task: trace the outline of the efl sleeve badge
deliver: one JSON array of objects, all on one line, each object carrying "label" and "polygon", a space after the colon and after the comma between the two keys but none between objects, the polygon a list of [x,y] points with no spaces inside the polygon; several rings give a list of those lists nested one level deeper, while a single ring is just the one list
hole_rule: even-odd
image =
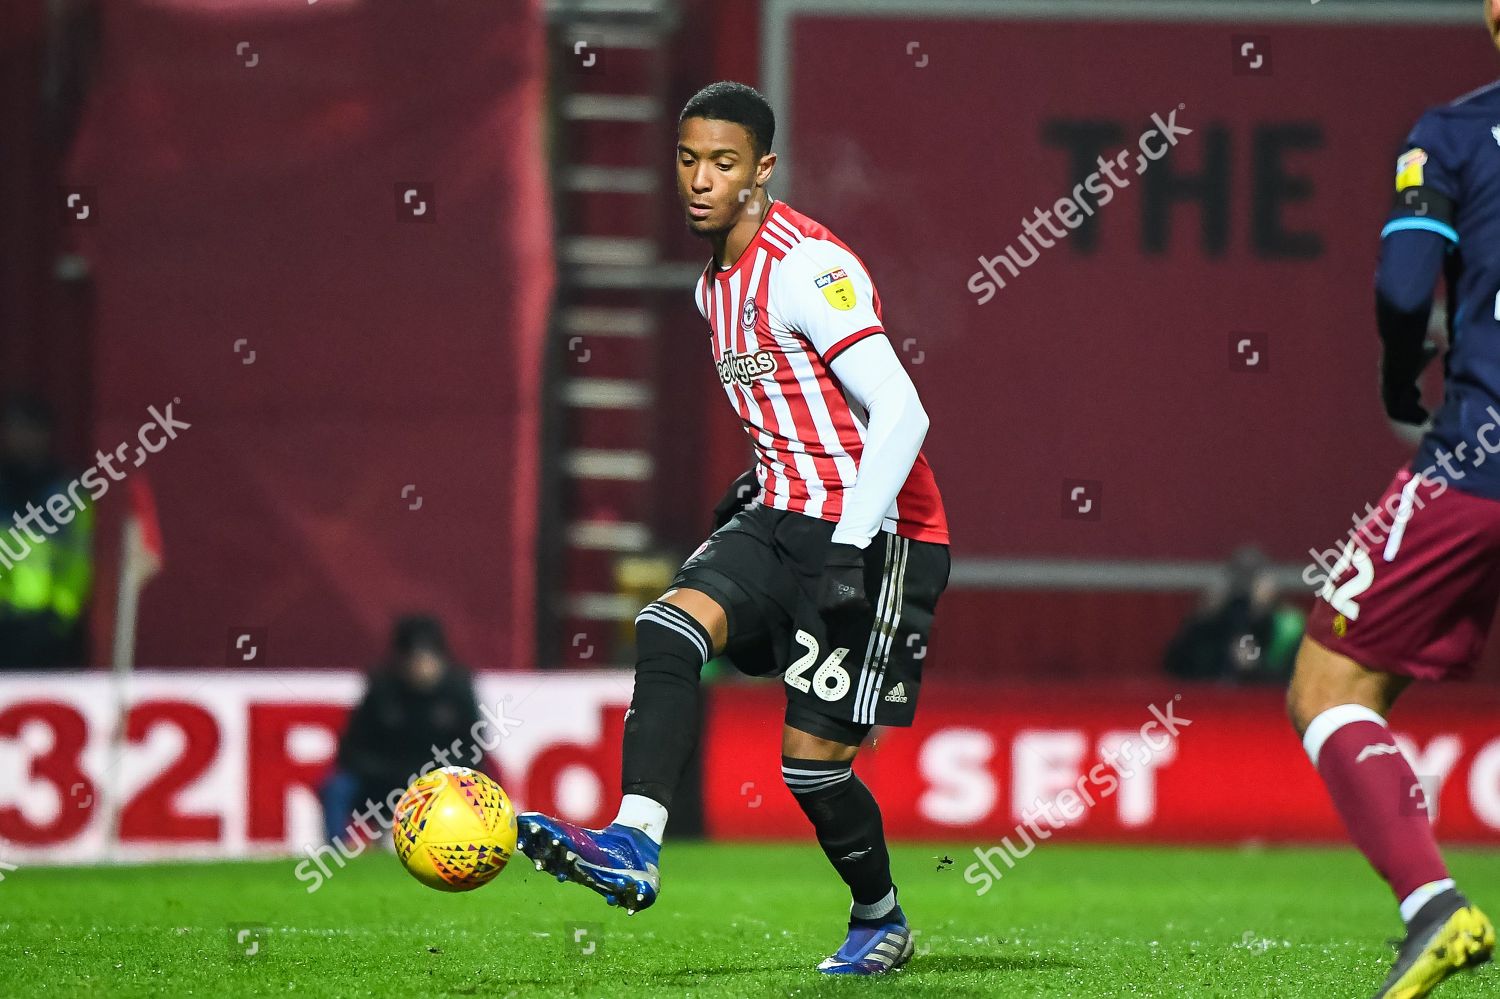
[{"label": "efl sleeve badge", "polygon": [[857,303],[856,291],[844,268],[836,268],[817,277],[815,283],[831,306],[841,311],[850,311]]},{"label": "efl sleeve badge", "polygon": [[1396,190],[1399,192],[1411,187],[1421,186],[1424,182],[1424,166],[1428,158],[1427,152],[1420,148],[1414,148],[1401,155],[1397,162]]}]

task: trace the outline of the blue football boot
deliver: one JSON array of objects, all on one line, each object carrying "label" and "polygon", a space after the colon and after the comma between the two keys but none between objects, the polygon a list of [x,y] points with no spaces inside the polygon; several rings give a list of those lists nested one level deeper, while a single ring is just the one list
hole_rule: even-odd
[{"label": "blue football boot", "polygon": [[825,974],[871,975],[893,972],[910,960],[915,948],[913,935],[901,910],[897,908],[878,925],[851,923],[846,939],[838,950],[819,964],[818,970]]},{"label": "blue football boot", "polygon": [[518,816],[518,849],[534,863],[538,871],[550,872],[559,881],[575,881],[602,895],[610,905],[620,905],[630,914],[653,905],[658,895],[660,882],[658,865],[660,846],[641,830],[613,823],[602,830],[593,830],[536,812],[527,812]]}]

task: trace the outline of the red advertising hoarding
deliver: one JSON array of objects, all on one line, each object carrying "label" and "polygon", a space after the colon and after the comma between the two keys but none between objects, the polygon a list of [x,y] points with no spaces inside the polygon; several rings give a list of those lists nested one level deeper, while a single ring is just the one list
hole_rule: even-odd
[{"label": "red advertising hoarding", "polygon": [[[1285,718],[1280,691],[1128,684],[1084,687],[927,688],[913,729],[882,731],[855,766],[880,801],[886,830],[894,838],[951,840],[966,846],[995,843],[1031,818],[1058,838],[1142,842],[1342,842],[1344,834],[1321,783]],[[1500,844],[1500,695],[1473,690],[1421,690],[1395,714],[1394,734],[1437,807],[1437,832],[1444,840]],[[781,781],[779,747],[784,695],[772,686],[714,688],[704,752],[706,829],[715,838],[775,839],[805,835],[807,821]],[[1398,806],[1423,808],[1423,801]]]},{"label": "red advertising hoarding", "polygon": [[[361,674],[339,671],[261,672],[206,671],[195,673],[142,672],[131,679],[123,693],[102,673],[0,676],[0,862],[44,863],[301,854],[324,841],[317,789],[332,764],[344,719],[365,686]],[[481,721],[468,748],[436,747],[430,765],[479,765],[497,775],[519,808],[534,808],[596,826],[608,821],[617,805],[623,715],[633,690],[628,673],[581,671],[562,675],[509,672],[484,675],[475,680]],[[122,696],[129,709],[116,744],[118,707]],[[388,811],[373,813],[377,822],[390,817]]]},{"label": "red advertising hoarding", "polygon": [[[941,689],[925,689],[915,728],[880,732],[855,767],[881,801],[886,829],[893,838],[946,840],[961,849],[998,843],[1032,815],[1058,839],[1134,842],[1343,842],[1342,832],[1321,785],[1284,719],[1278,692],[1138,686]],[[15,863],[301,854],[323,841],[316,789],[331,763],[345,713],[359,695],[363,677],[352,673],[143,673],[130,681],[127,724],[117,753],[114,743],[117,692],[108,677],[94,674],[0,677],[0,782],[0,861]],[[633,689],[629,673],[596,671],[572,674],[503,673],[479,677],[476,692],[486,726],[475,739],[519,809],[538,808],[597,828],[613,817],[617,799],[623,717]],[[712,685],[702,740],[705,826],[710,837],[728,840],[806,838],[807,821],[781,781],[779,752],[784,696],[776,683]],[[1394,732],[1437,804],[1437,831],[1446,842],[1500,843],[1500,695],[1422,690],[1398,714]],[[469,756],[434,760],[434,765],[476,763]]]}]

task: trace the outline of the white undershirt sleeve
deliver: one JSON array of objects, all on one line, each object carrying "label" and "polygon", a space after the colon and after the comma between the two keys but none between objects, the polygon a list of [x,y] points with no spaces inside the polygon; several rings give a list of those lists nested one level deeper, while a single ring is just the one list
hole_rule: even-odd
[{"label": "white undershirt sleeve", "polygon": [[855,483],[846,489],[841,517],[832,535],[832,542],[866,547],[877,532],[910,473],[926,434],[930,422],[911,381],[885,334],[864,337],[834,358],[830,368],[849,394],[867,412],[867,427]]}]

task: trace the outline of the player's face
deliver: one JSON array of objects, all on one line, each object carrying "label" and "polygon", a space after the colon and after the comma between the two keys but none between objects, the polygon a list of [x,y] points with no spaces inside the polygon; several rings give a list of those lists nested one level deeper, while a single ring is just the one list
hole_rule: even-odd
[{"label": "player's face", "polygon": [[696,117],[684,120],[679,127],[677,154],[677,185],[689,228],[697,235],[706,236],[728,231],[740,220],[755,188],[768,180],[775,156],[756,157],[749,131],[739,124]]},{"label": "player's face", "polygon": [[1492,39],[1499,48],[1500,46],[1500,0],[1484,0],[1486,20]]}]

